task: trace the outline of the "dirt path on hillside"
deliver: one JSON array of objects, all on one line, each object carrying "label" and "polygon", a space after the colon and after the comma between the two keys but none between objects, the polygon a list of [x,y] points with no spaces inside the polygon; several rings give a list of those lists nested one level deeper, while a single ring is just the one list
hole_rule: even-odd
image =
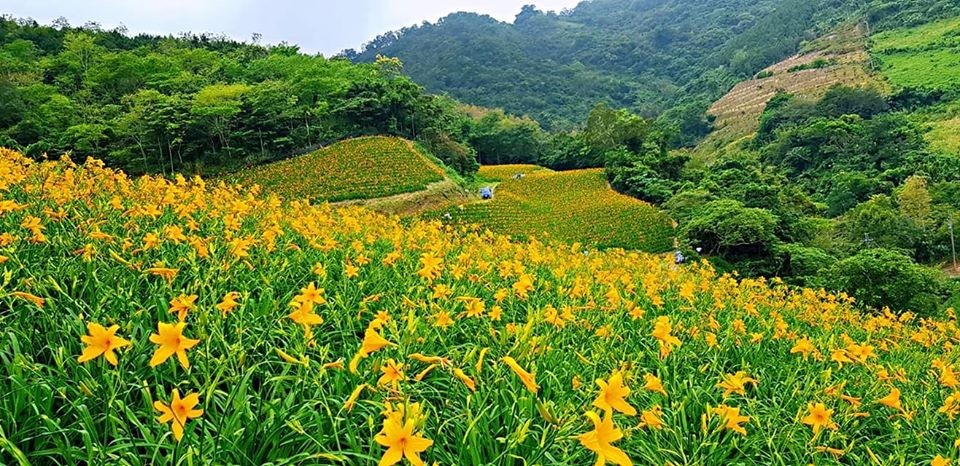
[{"label": "dirt path on hillside", "polygon": [[415,215],[427,210],[439,209],[451,205],[469,202],[472,197],[470,193],[448,178],[444,180],[429,184],[424,190],[390,196],[381,198],[352,200],[333,203],[331,205],[335,207],[350,206],[361,206],[381,212],[399,215]]}]

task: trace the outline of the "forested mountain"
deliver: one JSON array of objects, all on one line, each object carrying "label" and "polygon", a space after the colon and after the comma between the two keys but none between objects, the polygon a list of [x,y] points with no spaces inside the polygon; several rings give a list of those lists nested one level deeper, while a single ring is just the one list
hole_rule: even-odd
[{"label": "forested mountain", "polygon": [[377,55],[397,57],[407,64],[406,73],[430,91],[441,91],[472,104],[503,108],[509,112],[533,116],[547,128],[563,128],[582,120],[596,102],[601,101],[651,117],[681,102],[703,108],[740,80],[797,51],[800,44],[854,16],[865,19],[875,28],[912,24],[960,12],[957,2],[950,0],[588,0],[570,11],[544,13],[528,5],[511,24],[475,14],[457,13],[443,19],[379,36],[358,53],[349,50],[344,54],[358,62],[373,62]]}]

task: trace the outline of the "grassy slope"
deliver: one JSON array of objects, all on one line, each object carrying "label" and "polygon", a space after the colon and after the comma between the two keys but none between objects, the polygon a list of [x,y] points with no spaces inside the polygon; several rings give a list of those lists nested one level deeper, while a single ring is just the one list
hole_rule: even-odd
[{"label": "grassy slope", "polygon": [[[894,87],[903,88],[934,89],[949,92],[960,91],[960,18],[953,18],[916,27],[889,31],[871,36],[871,52],[880,66],[881,73]],[[942,153],[960,155],[960,102],[955,101],[917,112],[915,116],[918,121],[926,124],[930,130],[926,135],[932,149]]]},{"label": "grassy slope", "polygon": [[[614,192],[608,185],[601,170],[578,170],[562,172],[547,171],[530,166],[510,166],[506,167],[482,167],[480,177],[502,180],[497,186],[494,200],[468,204],[459,209],[449,209],[456,221],[476,223],[505,234],[540,237],[545,236],[572,242],[579,242],[606,247],[619,247],[661,252],[671,248],[673,235],[672,222],[666,215],[647,203]],[[511,178],[517,171],[529,173],[519,181]]]},{"label": "grassy slope", "polygon": [[[598,395],[597,381],[620,369],[631,392],[624,401],[644,416],[611,415],[624,436],[615,442],[636,464],[754,465],[929,464],[936,454],[956,459],[954,408],[939,412],[953,391],[943,366],[957,368],[957,321],[858,313],[847,300],[810,290],[793,290],[776,283],[720,277],[703,265],[677,267],[660,257],[616,251],[581,253],[565,245],[509,242],[501,235],[477,234],[431,222],[403,222],[363,210],[276,203],[245,191],[155,179],[131,180],[92,164],[76,167],[60,162],[32,163],[0,149],[4,278],[0,297],[0,464],[375,464],[387,450],[373,440],[381,428],[386,403],[418,403],[425,418],[414,423],[417,433],[434,442],[422,455],[427,464],[594,464],[596,457],[575,438],[594,428],[584,415]],[[148,339],[161,323],[178,322],[168,303],[182,294],[197,296],[196,306],[185,313],[185,335],[199,342],[185,353],[191,368],[181,368],[175,357],[151,368],[150,360],[158,346]],[[117,335],[133,342],[118,351],[116,368],[100,357],[80,364],[88,323],[118,326]],[[154,406],[170,403],[172,389],[197,394],[202,415],[187,422],[181,443],[176,442]],[[288,315],[312,281],[320,288],[312,340]],[[345,368],[361,347],[367,327],[391,343],[359,360],[355,372]],[[823,403],[832,426],[817,434],[804,421],[812,403]],[[742,434],[731,431],[714,408],[721,405],[740,409]],[[377,383],[391,359],[403,365],[404,376],[393,387]],[[538,386],[531,393],[503,359],[510,355]],[[146,270],[158,261],[176,268],[169,281]],[[228,292],[237,292],[238,305],[227,314],[215,307]],[[656,376],[664,391],[645,389],[646,376]],[[410,357],[414,353],[445,358],[437,365]],[[757,382],[731,385],[737,371]],[[896,387],[902,412],[889,396]],[[724,395],[723,381],[735,388]]]},{"label": "grassy slope", "polygon": [[313,153],[267,165],[244,170],[231,177],[231,181],[249,185],[258,184],[267,192],[277,194],[287,198],[309,198],[314,200],[333,201],[376,198],[423,190],[430,184],[444,180],[445,176],[443,169],[417,150],[409,141],[393,137],[373,136],[342,141]]},{"label": "grassy slope", "polygon": [[889,31],[875,35],[871,39],[871,52],[881,64],[881,73],[896,87],[928,88],[952,90],[960,89],[960,17],[927,24],[919,27]]},{"label": "grassy slope", "polygon": [[942,153],[960,156],[960,118],[954,118],[945,120],[933,121],[929,123],[931,129],[926,135],[927,140],[930,142],[931,148],[935,151]]}]

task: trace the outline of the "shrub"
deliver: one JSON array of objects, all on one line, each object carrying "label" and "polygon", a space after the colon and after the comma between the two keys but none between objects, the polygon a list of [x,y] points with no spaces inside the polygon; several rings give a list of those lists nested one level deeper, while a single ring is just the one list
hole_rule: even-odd
[{"label": "shrub", "polygon": [[913,251],[915,246],[920,240],[923,232],[905,218],[896,207],[890,197],[885,195],[876,195],[869,200],[858,205],[844,216],[839,223],[840,228],[850,245],[858,245],[865,244],[890,249],[897,249]]},{"label": "shrub", "polygon": [[696,247],[701,247],[706,254],[718,254],[730,260],[761,257],[769,252],[777,241],[775,229],[779,221],[777,217],[765,209],[748,208],[738,201],[724,199],[710,202],[698,211],[696,217],[684,226],[681,226],[683,235],[690,244]]},{"label": "shrub", "polygon": [[607,167],[606,174],[612,186],[619,192],[656,204],[661,204],[667,201],[674,193],[674,182],[660,177],[659,173],[641,162],[637,162],[630,166]]},{"label": "shrub", "polygon": [[775,252],[778,264],[778,276],[787,277],[789,282],[802,286],[810,286],[816,283],[819,272],[836,264],[838,260],[822,249],[794,243],[776,245]]},{"label": "shrub", "polygon": [[17,142],[12,138],[4,134],[0,134],[0,147],[8,148],[13,149],[17,148],[18,146]]},{"label": "shrub", "polygon": [[836,60],[834,59],[829,60],[821,58],[819,58],[811,62],[795,66],[788,69],[788,72],[795,72],[805,70],[826,68],[827,67],[836,64]]},{"label": "shrub", "polygon": [[867,200],[873,195],[891,192],[892,184],[876,177],[871,177],[859,172],[839,172],[832,177],[830,184],[830,189],[826,199],[828,206],[827,215],[832,217],[840,215],[854,208],[858,204]]},{"label": "shrub", "polygon": [[434,128],[428,128],[421,133],[419,138],[420,142],[425,146],[427,150],[449,167],[453,169],[462,175],[470,175],[476,173],[480,166],[477,157],[476,151],[467,145],[456,142],[448,135]]},{"label": "shrub", "polygon": [[825,287],[850,294],[863,304],[873,307],[889,306],[892,310],[901,312],[909,310],[925,315],[933,314],[941,303],[949,296],[949,287],[942,273],[915,263],[911,258],[897,251],[879,248],[875,248],[862,251],[854,256],[841,260],[821,276],[821,281]]},{"label": "shrub", "polygon": [[695,212],[717,198],[710,191],[699,188],[680,191],[672,196],[669,200],[664,203],[663,207],[668,210],[675,219],[679,222],[684,223],[694,216]]}]

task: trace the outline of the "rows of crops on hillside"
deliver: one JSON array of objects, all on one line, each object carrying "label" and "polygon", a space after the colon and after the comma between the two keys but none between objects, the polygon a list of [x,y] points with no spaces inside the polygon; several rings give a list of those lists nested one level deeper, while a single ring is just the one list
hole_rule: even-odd
[{"label": "rows of crops on hillside", "polygon": [[[130,179],[92,160],[79,167],[68,161],[35,163],[8,151],[0,151],[0,250],[4,270],[0,296],[0,462],[7,464],[518,464],[870,464],[946,465],[957,456],[959,400],[956,349],[960,333],[952,310],[947,320],[919,319],[910,314],[860,313],[847,297],[786,287],[781,282],[720,276],[705,263],[679,267],[657,256],[619,250],[588,252],[549,242],[512,242],[505,237],[431,222],[408,223],[360,209],[284,201],[198,180]],[[600,172],[580,172],[545,184],[574,197],[590,191]],[[534,186],[518,185],[507,190],[526,197],[555,195]]]},{"label": "rows of crops on hillside", "polygon": [[482,166],[478,172],[479,177],[486,180],[497,181],[506,181],[514,178],[518,175],[524,175],[541,172],[550,172],[550,169],[538,165],[526,164],[506,164],[502,165],[494,165]]},{"label": "rows of crops on hillside", "polygon": [[778,93],[785,92],[811,99],[821,98],[829,88],[840,84],[852,86],[873,85],[873,81],[866,69],[869,57],[865,50],[864,26],[844,28],[811,42],[803,52],[772,65],[761,71],[754,79],[741,82],[711,106],[708,112],[716,117],[713,131],[708,139],[701,144],[701,150],[714,150],[751,134],[758,128],[760,116],[769,101]]},{"label": "rows of crops on hillside", "polygon": [[[498,232],[513,235],[544,237],[605,247],[619,247],[652,251],[664,251],[672,248],[673,228],[669,217],[650,204],[616,193],[608,185],[601,169],[559,172],[535,171],[519,179],[508,177],[496,187],[494,200],[485,202],[468,204],[458,209],[447,209],[454,221],[479,224]],[[503,170],[504,176],[516,173],[517,169],[494,169],[482,168],[480,174],[487,177],[496,176],[494,170]]]},{"label": "rows of crops on hillside", "polygon": [[768,102],[779,92],[786,92],[810,98],[820,97],[831,87],[838,84],[858,85],[869,82],[869,78],[861,62],[835,66],[819,69],[806,69],[740,83],[711,108],[710,112],[717,116],[717,131],[729,133],[733,136],[741,136],[755,131],[758,124],[759,117]]},{"label": "rows of crops on hillside", "polygon": [[376,136],[344,140],[313,153],[245,170],[230,177],[230,181],[247,185],[259,185],[267,192],[291,198],[306,198],[325,201],[333,201],[376,198],[422,190],[430,184],[444,179],[444,171],[428,158],[422,154],[408,141],[397,138]]}]

